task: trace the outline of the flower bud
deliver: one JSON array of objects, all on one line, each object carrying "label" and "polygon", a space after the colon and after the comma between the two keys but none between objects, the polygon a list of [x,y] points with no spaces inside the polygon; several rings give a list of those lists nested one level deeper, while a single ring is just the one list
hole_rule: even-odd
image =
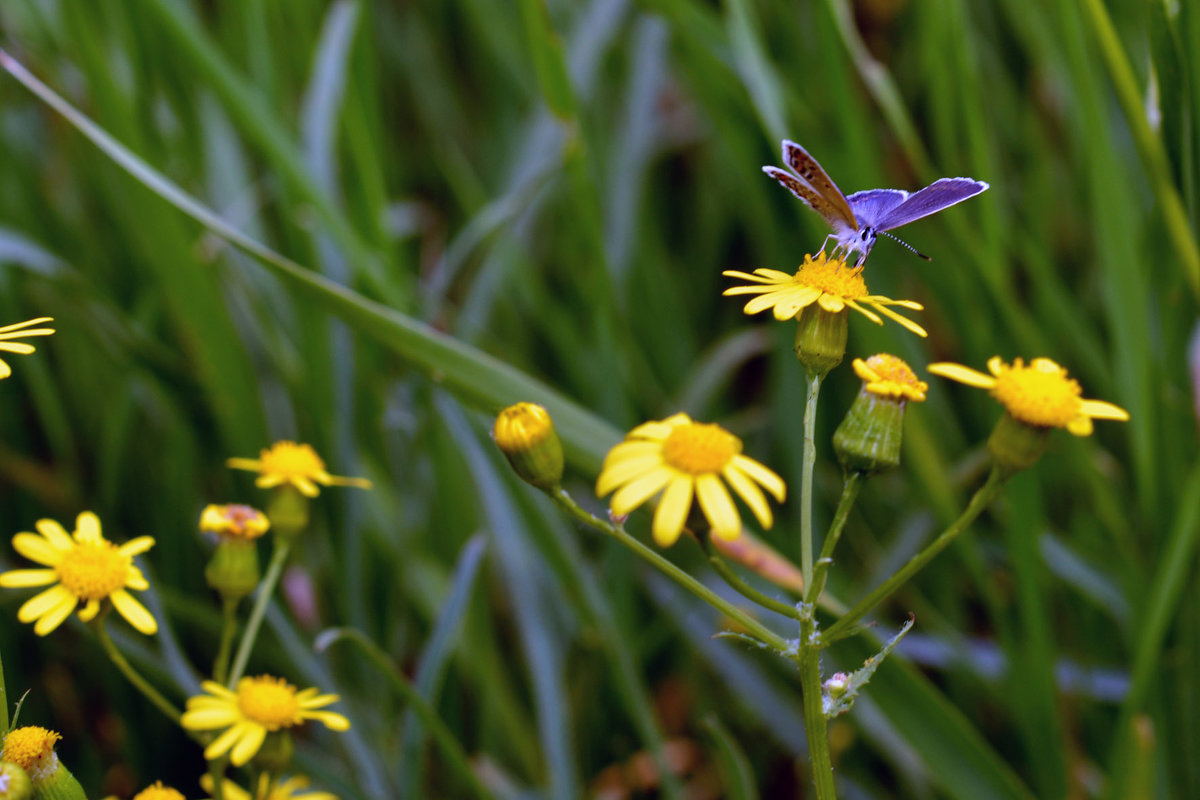
[{"label": "flower bud", "polygon": [[800,312],[797,318],[797,329],[795,339],[795,350],[797,358],[810,374],[821,378],[839,364],[844,357],[848,335],[848,312],[844,309],[838,312],[827,311],[815,304]]},{"label": "flower bud", "polygon": [[923,401],[927,387],[903,360],[887,354],[877,354],[865,360],[857,359],[853,362],[854,370],[865,383],[834,435],[834,449],[844,470],[871,475],[892,469],[899,465],[904,413],[908,401]]},{"label": "flower bud", "polygon": [[261,577],[257,544],[253,541],[221,538],[205,570],[205,577],[208,584],[226,600],[237,601],[251,593],[258,584]]},{"label": "flower bud", "polygon": [[10,730],[6,735],[0,759],[18,766],[24,771],[33,788],[33,796],[39,800],[86,800],[86,796],[81,786],[70,772],[60,761],[53,748],[62,737],[57,733],[38,726],[24,726]]},{"label": "flower bud", "polygon": [[504,409],[497,417],[493,432],[493,439],[504,454],[515,472],[525,481],[545,491],[559,487],[563,471],[564,460],[561,442],[554,429],[553,422],[545,408],[537,404],[522,402]]}]

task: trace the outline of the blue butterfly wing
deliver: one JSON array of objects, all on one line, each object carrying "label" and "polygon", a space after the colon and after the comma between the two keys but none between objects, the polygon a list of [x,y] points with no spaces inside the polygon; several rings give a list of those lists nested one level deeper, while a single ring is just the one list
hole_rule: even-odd
[{"label": "blue butterfly wing", "polygon": [[932,214],[970,198],[990,188],[988,183],[968,178],[942,178],[908,197],[884,213],[883,217],[876,220],[874,228],[878,231],[887,231]]},{"label": "blue butterfly wing", "polygon": [[909,197],[909,193],[903,190],[895,189],[873,189],[854,193],[846,198],[858,221],[860,226],[877,229],[879,220],[884,218],[890,211],[902,203]]}]

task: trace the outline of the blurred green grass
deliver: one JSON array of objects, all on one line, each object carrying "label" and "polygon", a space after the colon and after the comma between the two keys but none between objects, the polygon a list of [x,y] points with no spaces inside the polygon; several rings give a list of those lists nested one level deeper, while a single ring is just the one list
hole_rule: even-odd
[{"label": "blurred green grass", "polygon": [[[561,419],[581,497],[614,431],[679,410],[735,428],[753,454],[797,482],[803,386],[786,331],[720,297],[722,268],[792,267],[826,235],[819,219],[762,175],[785,135],[808,147],[846,191],[966,174],[992,183],[988,194],[902,232],[932,263],[881,242],[867,271],[872,292],[924,302],[928,341],[854,320],[851,355],[890,350],[914,362],[1046,355],[1069,367],[1088,395],[1120,403],[1134,418],[1079,442],[1059,435],[1043,463],[1011,484],[1001,505],[877,616],[885,627],[915,609],[919,628],[847,721],[836,773],[848,795],[934,797],[1199,796],[1196,588],[1186,579],[1194,563],[1196,427],[1185,356],[1196,315],[1192,266],[1165,209],[1164,181],[1175,187],[1195,231],[1200,87],[1200,12],[1190,3],[1109,3],[1143,108],[1155,66],[1155,151],[1115,88],[1091,0],[888,3],[666,0],[214,3],[51,4],[16,0],[0,5],[0,45],[119,141],[251,238],[406,317],[365,317],[228,246],[144,188],[9,76],[0,76],[0,305],[4,322],[51,313],[59,330],[0,387],[1,532],[94,508],[116,538],[151,532],[160,543],[145,560],[179,641],[132,642],[168,686],[195,680],[179,664],[211,660],[218,624],[197,566],[204,552],[193,526],[204,503],[257,497],[222,461],[287,436],[314,443],[336,473],[371,476],[374,493],[327,492],[299,560],[316,589],[317,620],[280,605],[253,666],[341,691],[355,733],[301,743],[302,764],[344,797],[455,796],[462,791],[427,744],[402,745],[401,704],[349,650],[313,655],[309,641],[319,627],[351,624],[374,638],[406,673],[435,670],[422,686],[464,746],[510,782],[539,796],[577,797],[605,770],[666,737],[699,743],[700,777],[771,797],[806,796],[796,682],[787,667],[706,638],[719,625],[607,544],[577,532],[508,476],[486,438],[488,417],[524,379],[479,367],[467,345],[527,372],[592,414]],[[202,760],[184,738],[147,712],[77,627],[40,642],[15,621],[0,632],[10,695],[32,689],[24,715],[63,730],[65,756],[90,788],[118,792],[162,778],[190,787]],[[865,592],[953,515],[980,476],[981,446],[998,412],[982,394],[939,382],[909,416],[904,470],[867,486],[831,577],[839,598]],[[845,369],[828,382],[819,420],[818,520],[828,520],[840,481],[825,444],[858,386]],[[484,569],[459,621],[438,617],[466,542],[485,531]],[[767,539],[793,554],[797,527],[790,506]],[[1154,737],[1135,746],[1125,738],[1136,714],[1147,713]],[[862,642],[833,649],[826,669],[866,656]],[[429,644],[444,629],[453,640],[431,668]],[[697,569],[703,561],[683,544],[670,555]]]}]

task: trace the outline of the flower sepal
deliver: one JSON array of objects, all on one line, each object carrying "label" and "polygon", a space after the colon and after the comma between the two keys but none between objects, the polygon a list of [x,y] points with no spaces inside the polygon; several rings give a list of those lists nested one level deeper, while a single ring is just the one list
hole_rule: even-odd
[{"label": "flower sepal", "polygon": [[999,419],[988,440],[988,449],[997,467],[1009,474],[1014,474],[1031,467],[1038,461],[1045,451],[1051,428],[1032,425],[1017,420],[1006,411]]},{"label": "flower sepal", "polygon": [[811,375],[823,377],[843,361],[848,335],[848,315],[844,309],[837,312],[830,312],[816,304],[799,312],[797,319],[797,327],[794,347],[797,358]]},{"label": "flower sepal", "polygon": [[205,570],[205,578],[210,587],[220,594],[223,599],[236,602],[242,599],[253,591],[261,578],[257,544],[252,540],[243,540],[221,537]]},{"label": "flower sepal", "polygon": [[267,504],[266,513],[276,537],[289,540],[296,538],[307,528],[309,520],[310,498],[290,484],[283,484],[273,488]]},{"label": "flower sepal", "polygon": [[905,406],[903,402],[880,396],[869,391],[864,387],[853,402],[851,408],[836,430],[833,439],[834,449],[840,464],[847,473],[856,472],[871,476],[893,469],[900,464],[902,435]]}]

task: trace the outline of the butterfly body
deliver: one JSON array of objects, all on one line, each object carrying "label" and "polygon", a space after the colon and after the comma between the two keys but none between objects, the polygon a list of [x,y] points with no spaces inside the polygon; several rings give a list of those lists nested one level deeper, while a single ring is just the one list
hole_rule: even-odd
[{"label": "butterfly body", "polygon": [[765,165],[762,170],[777,181],[821,215],[833,230],[830,236],[835,242],[834,253],[848,257],[855,252],[859,254],[858,265],[864,262],[879,235],[963,201],[990,188],[988,183],[968,178],[943,178],[914,193],[896,189],[870,189],[845,196],[812,156],[799,145],[789,140],[783,140],[782,153],[787,170]]}]

